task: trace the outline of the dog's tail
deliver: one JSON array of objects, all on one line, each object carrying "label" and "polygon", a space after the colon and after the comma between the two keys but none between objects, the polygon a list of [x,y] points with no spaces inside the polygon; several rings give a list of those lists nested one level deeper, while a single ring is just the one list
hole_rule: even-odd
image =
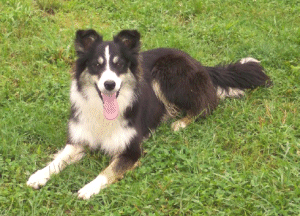
[{"label": "dog's tail", "polygon": [[217,91],[217,94],[220,99],[224,99],[226,97],[239,97],[244,95],[245,89],[253,89],[259,86],[269,86],[272,84],[270,79],[264,72],[264,68],[261,66],[259,61],[250,57],[246,57],[235,63],[223,66],[209,67],[205,67],[208,71],[214,85]]}]

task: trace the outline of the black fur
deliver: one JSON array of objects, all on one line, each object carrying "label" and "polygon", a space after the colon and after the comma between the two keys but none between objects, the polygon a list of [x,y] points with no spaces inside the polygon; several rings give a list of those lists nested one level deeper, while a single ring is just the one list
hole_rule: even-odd
[{"label": "black fur", "polygon": [[215,86],[219,86],[222,88],[227,89],[230,87],[242,89],[253,89],[259,86],[267,86],[271,84],[270,78],[263,72],[264,70],[262,66],[258,63],[254,62],[249,62],[242,64],[238,61],[237,63],[231,64],[225,66],[207,67],[206,68],[208,71],[214,85]]},{"label": "black fur", "polygon": [[[161,90],[168,100],[182,111],[189,112],[195,116],[200,115],[204,116],[216,108],[218,101],[215,89],[210,80],[209,75],[204,67],[187,54],[175,49],[164,49],[160,48],[160,49],[153,50],[143,53],[144,59],[148,59],[148,55],[162,55],[157,59],[155,59],[150,68],[152,78],[160,83]],[[147,64],[151,63],[151,57],[147,62]]]}]

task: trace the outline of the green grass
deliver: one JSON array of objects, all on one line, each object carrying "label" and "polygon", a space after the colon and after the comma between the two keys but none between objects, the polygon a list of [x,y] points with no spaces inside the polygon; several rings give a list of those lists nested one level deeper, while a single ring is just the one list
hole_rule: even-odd
[{"label": "green grass", "polygon": [[[103,1],[59,1],[55,0],[19,1],[0,1],[0,118],[0,215],[191,215],[300,215],[300,209],[300,113],[300,1],[268,0],[245,1],[241,0],[223,1],[219,0],[203,1],[198,0],[182,1]],[[67,168],[59,175],[53,177],[43,189],[37,191],[27,187],[26,182],[30,174],[46,165],[50,160],[49,156],[64,146],[66,139],[66,128],[69,112],[69,100],[70,71],[75,58],[73,42],[76,29],[95,28],[109,41],[120,29],[137,28],[142,34],[142,50],[160,47],[174,47],[186,51],[206,65],[214,65],[238,60],[243,57],[251,56],[260,60],[275,84],[270,88],[261,88],[247,93],[245,98],[238,100],[226,100],[221,102],[217,110],[205,120],[195,122],[185,130],[175,133],[170,130],[170,122],[163,124],[151,138],[143,144],[145,153],[141,160],[141,166],[125,175],[124,179],[104,190],[87,202],[76,198],[76,192],[95,177],[109,163],[109,158],[99,153],[89,154],[80,162]]]}]

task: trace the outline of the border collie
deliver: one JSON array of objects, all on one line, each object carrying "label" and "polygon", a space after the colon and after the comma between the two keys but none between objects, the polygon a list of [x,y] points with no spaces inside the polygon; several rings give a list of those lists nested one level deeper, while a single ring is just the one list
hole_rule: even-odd
[{"label": "border collie", "polygon": [[245,89],[249,89],[270,84],[270,79],[265,73],[257,60],[249,57],[225,66],[209,67],[202,66],[199,62],[184,52],[176,49],[164,48],[155,49],[144,52],[139,52],[140,46],[140,33],[135,30],[124,30],[120,32],[110,41],[103,41],[102,37],[94,30],[78,30],[76,34],[75,48],[78,58],[76,62],[76,68],[70,91],[71,115],[68,125],[68,139],[66,147],[55,155],[55,159],[44,168],[32,174],[27,182],[28,186],[37,189],[45,185],[52,175],[58,173],[68,165],[80,160],[84,156],[85,146],[92,150],[100,149],[112,157],[110,165],[105,169],[92,181],[79,190],[78,197],[84,199],[88,199],[110,184],[122,178],[125,172],[135,167],[142,153],[141,144],[161,122],[169,118],[176,117],[179,113],[183,113],[184,117],[174,122],[171,127],[175,131],[184,128],[197,118],[208,116],[217,106],[219,100],[228,97],[239,97],[244,95]]}]

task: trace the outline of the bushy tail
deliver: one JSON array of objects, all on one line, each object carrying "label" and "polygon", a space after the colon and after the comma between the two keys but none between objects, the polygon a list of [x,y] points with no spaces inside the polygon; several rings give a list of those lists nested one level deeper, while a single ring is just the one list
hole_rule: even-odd
[{"label": "bushy tail", "polygon": [[218,97],[222,99],[226,97],[239,97],[244,95],[244,89],[253,89],[259,86],[267,86],[271,85],[271,81],[269,77],[262,71],[264,71],[263,67],[259,63],[259,61],[253,58],[247,57],[249,58],[244,58],[238,62],[231,64],[223,66],[209,67],[205,67],[208,71],[214,85],[217,91]]}]

